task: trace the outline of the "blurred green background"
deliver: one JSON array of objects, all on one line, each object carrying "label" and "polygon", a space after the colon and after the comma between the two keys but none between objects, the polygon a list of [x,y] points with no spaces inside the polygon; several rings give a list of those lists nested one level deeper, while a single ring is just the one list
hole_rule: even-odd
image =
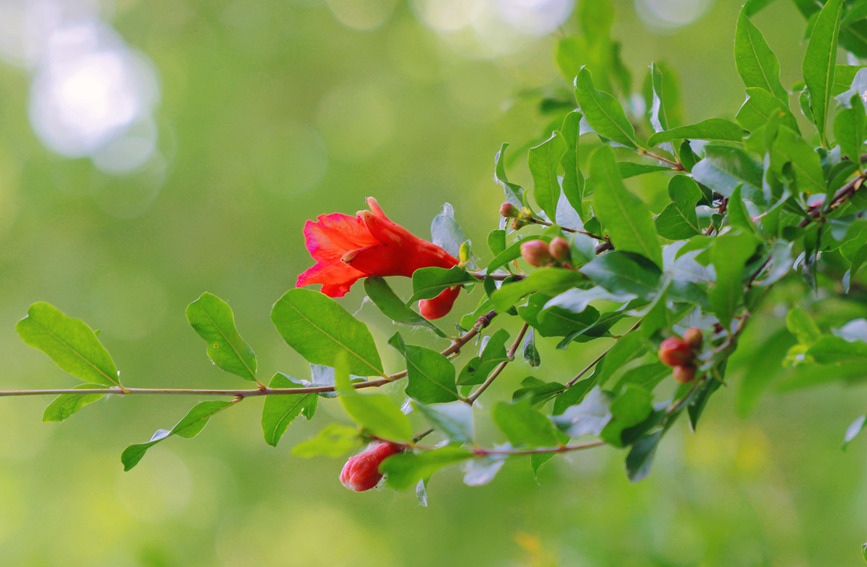
[{"label": "blurred green background", "polygon": [[[555,38],[574,23],[569,0],[0,0],[0,344],[5,362],[0,388],[68,388],[76,383],[16,337],[14,325],[33,301],[46,300],[98,329],[128,386],[245,387],[209,364],[201,340],[187,325],[183,308],[206,290],[231,303],[241,333],[257,352],[262,380],[278,370],[307,378],[306,365],[281,340],[269,322],[270,306],[311,263],[300,233],[305,220],[330,211],[353,213],[373,194],[391,218],[426,237],[430,220],[447,201],[483,259],[486,233],[496,226],[502,195],[492,180],[493,156],[503,141],[517,149],[509,175],[525,185],[529,180],[520,148],[546,133],[537,104],[539,91],[567,86],[552,61]],[[135,397],[101,401],[62,424],[41,424],[45,398],[0,398],[0,563],[11,566],[113,567],[339,565],[813,566],[857,565],[867,526],[864,439],[841,452],[842,431],[864,409],[864,391],[830,387],[764,398],[749,418],[736,415],[737,365],[730,386],[715,397],[696,436],[682,424],[664,442],[649,479],[632,486],[624,476],[621,453],[607,449],[554,460],[534,479],[527,461],[510,462],[489,486],[463,486],[459,469],[437,474],[429,485],[429,507],[420,507],[413,494],[383,490],[352,494],[337,482],[343,459],[302,460],[289,454],[291,447],[343,413],[326,402],[313,422],[295,422],[277,450],[264,444],[259,424],[260,400],[252,399],[218,416],[196,440],[172,439],[154,448],[134,471],[123,473],[119,457],[123,448],[175,423],[196,400],[176,397]],[[639,84],[650,61],[665,60],[681,74],[685,122],[716,116],[732,117],[744,96],[731,53],[738,1],[617,0],[614,33]],[[777,2],[754,18],[781,59],[784,85],[798,81],[804,24],[789,2]],[[593,355],[576,345],[564,355],[543,342],[540,377],[562,381]],[[341,302],[371,326],[381,346],[394,329],[355,290]],[[483,403],[505,397],[529,371],[515,363]],[[398,362],[386,347],[382,353],[392,369]],[[458,303],[468,311],[476,297]]]}]

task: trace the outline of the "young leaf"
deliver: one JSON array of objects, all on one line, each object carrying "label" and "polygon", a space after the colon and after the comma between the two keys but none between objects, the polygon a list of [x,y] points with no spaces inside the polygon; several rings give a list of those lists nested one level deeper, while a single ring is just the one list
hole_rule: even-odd
[{"label": "young leaf", "polygon": [[774,95],[785,104],[788,100],[788,94],[780,81],[780,68],[778,60],[767,44],[763,35],[749,19],[746,5],[741,12],[736,27],[734,52],[737,71],[741,77],[746,87],[758,87]]},{"label": "young leaf", "polygon": [[148,442],[128,446],[123,452],[121,458],[125,471],[131,470],[143,457],[149,448],[171,436],[176,435],[186,438],[193,438],[205,427],[212,416],[236,402],[234,401],[206,401],[196,405],[170,430],[157,430]]},{"label": "young leaf", "polygon": [[[663,72],[656,63],[651,63],[650,70],[650,81],[652,97],[650,116],[650,121],[654,131],[657,133],[665,131],[669,129],[669,125],[665,110],[664,99],[665,101],[664,90]],[[649,140],[648,145],[654,145]]]},{"label": "young leaf", "polygon": [[384,278],[377,276],[371,276],[364,279],[364,287],[367,295],[385,316],[396,322],[408,325],[427,327],[441,337],[447,336],[439,328],[410,308],[395,294]]},{"label": "young leaf", "polygon": [[405,452],[388,458],[380,464],[380,471],[387,475],[386,481],[388,485],[397,490],[402,490],[412,487],[420,480],[427,478],[444,467],[472,458],[474,455],[470,452],[457,447],[448,446],[420,453]]},{"label": "young leaf", "polygon": [[41,350],[61,369],[85,382],[119,388],[118,372],[110,355],[89,326],[79,319],[69,317],[52,305],[44,302],[38,302],[30,306],[27,316],[17,323],[16,330],[23,341],[30,346]]},{"label": "young leaf", "polygon": [[520,209],[524,206],[523,201],[523,197],[524,189],[518,185],[508,181],[505,170],[504,161],[505,152],[509,144],[504,142],[495,157],[495,164],[494,181],[502,187],[507,202]]},{"label": "young leaf", "polygon": [[[276,446],[288,427],[301,413],[309,420],[313,417],[318,403],[318,396],[314,393],[309,394],[287,395],[273,395],[267,396],[263,406],[261,422],[264,438],[269,445]],[[272,378],[269,388],[291,388],[303,386],[303,384],[282,373],[277,373]]]},{"label": "young leaf", "polygon": [[453,257],[458,258],[460,254],[460,246],[467,240],[461,228],[456,221],[454,217],[454,210],[451,204],[445,203],[443,207],[443,211],[435,216],[432,222],[431,227],[432,242],[446,250]]},{"label": "young leaf", "polygon": [[759,231],[752,220],[745,206],[743,198],[741,194],[742,190],[742,186],[738,185],[733,192],[728,204],[728,210],[729,224],[734,227],[742,228],[755,235],[760,237]]},{"label": "young leaf", "polygon": [[45,409],[43,415],[43,422],[59,422],[66,419],[80,410],[87,405],[95,402],[102,398],[105,394],[87,394],[85,390],[92,389],[100,389],[105,387],[103,385],[89,384],[80,384],[74,387],[83,391],[79,394],[63,394],[54,399]]},{"label": "young leaf", "polygon": [[354,389],[350,380],[346,353],[342,352],[336,357],[334,365],[335,371],[335,385],[341,402],[347,414],[362,427],[369,430],[374,435],[385,440],[409,443],[412,439],[412,427],[409,419],[389,397],[382,394],[362,395]]},{"label": "young leaf", "polygon": [[193,329],[208,343],[207,356],[221,369],[251,381],[256,381],[257,359],[251,347],[241,338],[236,328],[233,313],[229,305],[217,296],[206,292],[193,302],[188,305],[185,314]]},{"label": "young leaf", "polygon": [[511,444],[515,446],[546,447],[554,447],[562,444],[566,439],[554,426],[550,419],[533,408],[529,398],[512,404],[501,402],[495,404],[492,411],[492,416],[496,424],[506,436]]},{"label": "young leaf", "polygon": [[654,220],[657,232],[664,238],[675,240],[686,239],[701,233],[696,212],[697,203],[702,199],[701,190],[693,179],[685,175],[676,175],[671,178],[668,187],[668,193],[673,203],[668,204]]},{"label": "young leaf", "polygon": [[619,250],[615,250],[599,256],[589,263],[581,267],[580,271],[589,278],[602,287],[615,294],[631,294],[648,299],[657,291],[662,273],[658,266],[643,256],[636,254]]},{"label": "young leaf", "polygon": [[558,166],[567,149],[567,144],[563,136],[560,132],[555,131],[550,138],[538,145],[531,148],[528,153],[528,163],[534,182],[534,198],[536,202],[552,222],[555,221],[557,204],[560,197],[561,190],[558,178]]},{"label": "young leaf", "polygon": [[382,363],[372,336],[366,326],[356,319],[332,299],[319,292],[300,288],[288,290],[275,304],[271,313],[271,320],[286,343],[311,363],[331,366],[337,354],[342,352],[349,355],[349,372],[359,376],[382,375]]},{"label": "young leaf", "polygon": [[827,186],[818,154],[813,149],[801,136],[785,127],[780,127],[773,143],[771,161],[776,170],[781,172],[784,163],[790,163],[795,173],[800,190],[812,193],[823,193],[827,191]]},{"label": "young leaf", "polygon": [[492,370],[498,365],[508,359],[505,343],[509,337],[509,333],[505,329],[501,329],[489,337],[487,341],[482,343],[482,349],[479,355],[471,359],[462,370],[458,379],[458,384],[463,385],[472,385],[481,384]]},{"label": "young leaf", "polygon": [[444,356],[438,352],[419,346],[405,345],[399,334],[395,334],[388,343],[405,356],[407,367],[407,385],[405,391],[406,395],[413,399],[425,404],[445,403],[459,400],[455,378],[456,372],[453,364]]},{"label": "young leaf", "polygon": [[612,244],[616,250],[636,252],[655,262],[658,266],[662,266],[662,255],[654,225],[648,208],[640,199],[626,189],[620,177],[615,160],[614,150],[608,146],[602,146],[593,153],[590,160],[591,176],[594,182],[595,191],[593,203],[597,215],[611,239]]},{"label": "young leaf", "polygon": [[843,0],[828,0],[820,12],[815,22],[804,58],[802,68],[804,79],[810,95],[812,118],[819,132],[823,145],[826,145],[826,121],[834,76],[841,15],[843,7]]},{"label": "young leaf", "polygon": [[461,401],[435,406],[429,406],[413,400],[412,407],[421,413],[431,424],[435,428],[444,434],[451,441],[457,443],[472,443],[474,436],[473,410],[469,405]]},{"label": "young leaf", "polygon": [[292,455],[304,458],[308,458],[316,456],[338,457],[343,455],[358,446],[361,439],[357,428],[333,423],[324,428],[314,437],[298,444],[292,449]]},{"label": "young leaf", "polygon": [[582,67],[575,80],[575,93],[580,108],[591,127],[601,136],[628,147],[635,148],[639,145],[635,137],[635,132],[634,128],[627,118],[622,106],[615,98],[608,94],[595,89],[590,72],[586,67]]},{"label": "young leaf", "polygon": [[541,363],[541,359],[538,351],[535,345],[535,328],[530,327],[524,337],[522,348],[522,353],[525,361],[532,367],[538,367]]},{"label": "young leaf", "polygon": [[743,129],[739,126],[730,121],[718,118],[712,118],[693,125],[679,127],[653,134],[648,140],[648,146],[655,146],[668,141],[679,139],[693,139],[723,141],[741,141],[744,135]]}]

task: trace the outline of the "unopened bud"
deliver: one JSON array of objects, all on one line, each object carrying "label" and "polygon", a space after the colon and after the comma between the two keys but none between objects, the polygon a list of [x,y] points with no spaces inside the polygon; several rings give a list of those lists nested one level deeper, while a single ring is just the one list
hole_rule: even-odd
[{"label": "unopened bud", "polygon": [[662,341],[658,350],[658,358],[665,364],[669,366],[674,367],[691,363],[695,356],[691,348],[683,339],[676,337],[671,337]]},{"label": "unopened bud", "polygon": [[512,204],[507,202],[502,204],[499,211],[501,216],[507,218],[512,218],[516,217],[520,214],[519,210]]},{"label": "unopened bud", "polygon": [[567,262],[570,258],[570,244],[564,237],[554,237],[549,244],[549,255],[555,260],[560,263]]},{"label": "unopened bud", "polygon": [[520,248],[522,258],[529,264],[535,267],[543,267],[547,265],[551,262],[551,256],[549,252],[549,248],[547,243],[541,240],[532,240],[522,244]]},{"label": "unopened bud", "polygon": [[694,350],[699,348],[703,341],[703,334],[701,330],[697,328],[689,328],[684,332],[683,339],[686,344],[690,346],[690,348]]},{"label": "unopened bud", "polygon": [[402,451],[399,446],[388,443],[379,443],[348,459],[340,475],[340,480],[345,487],[355,491],[364,491],[374,488],[382,478],[384,474],[379,471],[380,464],[387,458]]},{"label": "unopened bud", "polygon": [[687,384],[695,380],[696,370],[695,366],[689,365],[680,365],[674,367],[673,374],[675,381],[681,384]]}]

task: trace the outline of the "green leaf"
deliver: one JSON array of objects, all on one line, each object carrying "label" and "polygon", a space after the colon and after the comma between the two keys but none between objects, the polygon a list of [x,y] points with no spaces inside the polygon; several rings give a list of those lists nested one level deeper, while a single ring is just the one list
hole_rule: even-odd
[{"label": "green leaf", "polygon": [[655,262],[658,266],[662,266],[662,257],[657,235],[647,206],[636,196],[627,190],[620,177],[615,161],[614,150],[608,146],[602,146],[593,153],[590,159],[590,168],[595,190],[593,203],[597,216],[602,223],[616,250],[636,252]]},{"label": "green leaf", "polygon": [[374,341],[367,326],[357,320],[332,299],[317,291],[297,288],[287,291],[275,304],[271,313],[271,320],[286,343],[304,357],[308,362],[329,366],[333,365],[336,355],[342,352],[349,355],[349,372],[359,376],[383,375],[382,364]]},{"label": "green leaf", "polygon": [[435,216],[431,224],[431,230],[432,242],[444,249],[455,258],[460,257],[460,247],[467,239],[454,217],[454,210],[451,204],[445,203],[443,206],[443,211]]},{"label": "green leaf", "polygon": [[371,276],[364,279],[364,287],[367,295],[384,315],[394,321],[402,324],[427,327],[441,337],[447,336],[441,330],[419,314],[407,306],[395,293],[390,287],[384,278],[377,276]]},{"label": "green leaf", "polygon": [[739,125],[727,120],[716,118],[712,118],[693,125],[679,127],[653,134],[648,140],[648,146],[655,146],[668,141],[679,139],[690,139],[732,141],[741,141],[744,135],[744,131]]},{"label": "green leaf", "polygon": [[780,81],[780,68],[778,60],[769,47],[763,35],[749,19],[746,5],[739,16],[735,32],[735,40],[734,53],[737,70],[746,87],[756,87],[761,88],[770,93],[784,103],[788,102],[788,94]]},{"label": "green leaf", "polygon": [[616,372],[622,368],[629,362],[645,353],[647,348],[644,339],[643,334],[636,329],[621,337],[617,341],[607,352],[605,357],[597,366],[593,378],[599,386],[604,385]]},{"label": "green leaf", "polygon": [[662,237],[674,240],[686,239],[701,233],[696,211],[697,204],[702,198],[701,190],[693,179],[685,175],[676,175],[671,178],[668,187],[668,193],[673,203],[668,204],[654,220],[657,232]]},{"label": "green leaf", "polygon": [[599,256],[589,263],[581,267],[581,272],[600,286],[615,294],[629,293],[648,300],[657,291],[662,273],[658,266],[643,256],[618,250],[614,250]]},{"label": "green leaf", "polygon": [[473,283],[477,281],[474,277],[470,275],[462,268],[456,266],[449,269],[437,267],[429,267],[417,269],[412,275],[413,289],[413,295],[409,302],[417,301],[421,299],[430,299],[435,297],[447,288],[457,285]]},{"label": "green leaf", "polygon": [[538,367],[541,363],[540,355],[535,345],[535,328],[530,327],[525,335],[522,346],[522,354],[525,361],[532,367]]},{"label": "green leaf", "polygon": [[515,446],[544,447],[554,447],[562,444],[565,439],[562,434],[557,431],[550,419],[533,408],[529,399],[525,399],[516,403],[510,404],[502,402],[495,404],[492,410],[492,417],[499,428],[506,436],[511,444]]},{"label": "green leaf", "polygon": [[189,322],[198,335],[208,343],[207,355],[217,367],[250,381],[256,381],[257,360],[253,350],[241,337],[236,329],[233,312],[229,305],[217,296],[206,292],[188,306],[185,313]]},{"label": "green leaf", "polygon": [[740,183],[760,191],[762,186],[763,169],[761,165],[755,161],[744,151],[736,147],[709,144],[704,149],[706,156],[693,167],[692,174],[694,180],[729,198],[736,187]]},{"label": "green leaf", "polygon": [[63,394],[54,399],[45,409],[43,415],[43,422],[59,422],[64,420],[79,411],[85,406],[95,402],[102,398],[105,394],[87,394],[85,390],[92,389],[100,389],[105,387],[103,385],[91,384],[80,384],[74,387],[84,391],[79,394]]},{"label": "green leaf", "polygon": [[89,326],[79,319],[71,318],[52,305],[44,302],[38,302],[30,306],[27,316],[19,321],[16,326],[17,333],[25,343],[44,352],[55,364],[68,373],[84,382],[115,387],[120,387],[118,372],[110,355]]},{"label": "green leaf", "polygon": [[609,408],[613,418],[605,427],[600,434],[601,438],[610,444],[623,447],[624,443],[622,436],[624,430],[639,424],[649,417],[653,410],[652,403],[653,396],[643,388],[635,384],[627,384],[624,392],[611,401]]},{"label": "green leaf", "polygon": [[504,283],[501,288],[491,295],[491,299],[497,311],[502,312],[506,311],[527,294],[539,292],[549,295],[555,295],[586,281],[584,276],[575,271],[561,268],[552,267],[537,270],[522,280]]},{"label": "green leaf", "polygon": [[827,186],[819,157],[810,145],[798,134],[784,127],[780,127],[773,143],[772,161],[776,171],[782,172],[783,163],[790,163],[797,177],[799,190],[814,193],[823,193],[827,191]]},{"label": "green leaf", "polygon": [[736,115],[736,119],[741,126],[747,130],[754,131],[765,125],[773,117],[778,116],[782,120],[782,124],[795,132],[799,131],[796,119],[786,103],[764,89],[756,87],[751,87],[746,89],[747,98]]},{"label": "green leaf", "polygon": [[671,170],[670,166],[666,166],[647,164],[643,164],[631,162],[618,162],[617,165],[620,176],[624,179],[650,173],[663,172],[661,171],[670,172]]},{"label": "green leaf", "polygon": [[832,87],[834,80],[836,57],[843,4],[843,0],[828,0],[820,12],[815,22],[803,61],[802,69],[805,82],[810,95],[812,117],[822,140],[823,145],[826,145],[826,122]]},{"label": "green leaf", "polygon": [[581,310],[572,308],[568,300],[564,302],[565,293],[545,303],[544,309],[538,311],[536,328],[542,336],[570,336],[571,340],[591,330],[601,317],[598,310],[591,306],[582,306]]},{"label": "green leaf", "polygon": [[[669,125],[665,111],[664,99],[665,101],[663,72],[655,62],[650,65],[650,80],[652,97],[651,100],[650,121],[654,131],[657,133],[665,131],[669,129]],[[652,146],[655,145],[648,139],[648,145]]]},{"label": "green leaf", "polygon": [[171,436],[176,435],[186,438],[193,438],[205,427],[212,416],[236,402],[234,401],[206,401],[196,405],[170,430],[157,430],[148,442],[129,446],[122,452],[121,459],[125,471],[129,471],[138,464],[149,448]]},{"label": "green leaf", "polygon": [[534,199],[550,220],[555,222],[557,204],[560,197],[561,190],[558,178],[558,169],[560,162],[567,150],[567,143],[560,132],[555,131],[550,138],[538,145],[531,148],[528,153],[528,163],[534,182]]},{"label": "green leaf", "polygon": [[839,110],[834,122],[834,133],[836,141],[840,146],[842,154],[848,157],[854,163],[860,164],[860,157],[867,131],[865,124],[867,117],[862,99],[858,94],[853,94],[850,100],[850,107]]},{"label": "green leaf", "polygon": [[822,336],[808,349],[806,354],[812,357],[818,364],[838,364],[850,362],[858,362],[862,363],[867,362],[867,344],[862,341],[848,341],[840,337],[834,336]]},{"label": "green leaf", "polygon": [[645,478],[649,474],[652,464],[656,449],[664,431],[658,431],[635,442],[627,456],[626,463],[627,477],[633,482],[637,482]]},{"label": "green leaf", "polygon": [[711,249],[711,262],[715,269],[717,278],[715,284],[709,291],[708,295],[713,312],[724,327],[730,328],[731,321],[737,308],[744,299],[744,292],[742,282],[746,262],[754,253],[758,242],[751,234],[744,232],[728,232],[714,239],[714,243]]},{"label": "green leaf", "polygon": [[471,406],[462,401],[434,406],[429,406],[412,400],[412,406],[428,420],[434,428],[446,435],[449,440],[456,443],[472,443],[474,435],[473,411]]},{"label": "green leaf", "polygon": [[361,395],[351,384],[346,354],[341,352],[334,363],[335,373],[335,386],[342,404],[347,414],[358,424],[383,440],[410,443],[413,436],[410,420],[388,396],[381,394]]},{"label": "green leaf", "polygon": [[325,426],[315,437],[297,444],[292,450],[292,455],[304,458],[308,458],[316,456],[339,457],[357,447],[361,439],[357,428],[334,423]]},{"label": "green leaf", "polygon": [[421,480],[430,476],[445,467],[471,458],[475,455],[470,452],[460,448],[451,446],[444,447],[420,453],[407,452],[391,456],[380,465],[380,471],[387,475],[386,481],[388,485],[397,490],[403,490],[414,486]]},{"label": "green leaf", "polygon": [[729,224],[734,227],[742,228],[755,235],[760,236],[757,228],[753,222],[745,205],[742,195],[742,186],[738,185],[734,190],[728,204],[728,210]]},{"label": "green leaf", "polygon": [[565,117],[562,127],[562,134],[567,146],[566,150],[561,160],[564,173],[562,180],[562,189],[566,198],[582,219],[586,217],[586,213],[584,205],[584,178],[579,166],[579,145],[578,140],[580,132],[580,122],[583,115],[577,111],[573,111]]},{"label": "green leaf", "polygon": [[458,384],[463,385],[472,385],[481,384],[495,367],[505,361],[509,360],[505,346],[509,334],[505,329],[500,329],[492,335],[482,342],[482,346],[480,354],[472,358],[465,366],[462,370],[458,378]]},{"label": "green leaf", "polygon": [[400,335],[397,333],[389,340],[389,344],[403,354],[406,360],[408,381],[405,391],[407,396],[425,404],[444,403],[455,401],[459,399],[455,379],[456,372],[453,364],[444,356],[438,352],[419,346],[405,345]]},{"label": "green leaf", "polygon": [[788,310],[786,317],[786,324],[789,331],[797,337],[800,344],[810,346],[819,340],[823,335],[813,320],[802,308],[795,307]]},{"label": "green leaf", "polygon": [[[264,438],[269,445],[276,446],[288,427],[298,416],[303,414],[309,421],[316,411],[318,400],[318,395],[314,393],[293,395],[285,394],[267,396],[263,406],[261,422]],[[305,385],[282,373],[278,373],[273,376],[268,388],[292,388]]]},{"label": "green leaf", "polygon": [[495,157],[495,164],[494,181],[500,185],[503,189],[506,201],[520,209],[524,206],[523,199],[524,188],[508,181],[504,166],[505,152],[509,145],[508,143],[503,143]]},{"label": "green leaf", "polygon": [[634,128],[627,118],[621,104],[611,95],[595,89],[590,72],[586,67],[582,67],[575,80],[575,93],[580,108],[589,125],[601,136],[628,147],[635,148],[639,145],[635,137]]}]

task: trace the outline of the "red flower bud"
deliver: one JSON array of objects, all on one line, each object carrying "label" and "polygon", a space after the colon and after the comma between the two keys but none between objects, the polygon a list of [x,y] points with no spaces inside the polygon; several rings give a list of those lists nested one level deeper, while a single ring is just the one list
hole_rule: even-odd
[{"label": "red flower bud", "polygon": [[543,267],[549,264],[551,261],[548,244],[541,240],[532,240],[522,244],[520,248],[523,259],[529,264],[535,267]]},{"label": "red flower bud", "polygon": [[518,209],[510,203],[503,203],[499,210],[501,216],[507,218],[511,218],[516,217],[520,214]]},{"label": "red flower bud", "polygon": [[564,237],[556,237],[549,243],[549,253],[553,259],[560,263],[568,261],[571,255],[569,242]]},{"label": "red flower bud", "polygon": [[701,330],[697,328],[689,328],[684,332],[683,339],[693,350],[698,349],[701,345],[703,341],[703,334]]},{"label": "red flower bud", "polygon": [[383,477],[383,473],[379,472],[379,466],[385,459],[402,451],[399,446],[388,443],[380,443],[371,446],[366,450],[349,458],[342,470],[340,476],[341,483],[347,488],[356,491],[364,491],[374,488]]},{"label": "red flower bud", "polygon": [[461,290],[461,286],[453,286],[444,290],[434,298],[419,301],[419,310],[421,315],[429,320],[438,319],[448,314],[451,309]]},{"label": "red flower bud", "polygon": [[681,384],[686,384],[691,382],[695,379],[696,369],[694,365],[679,365],[674,367],[673,374],[674,380]]},{"label": "red flower bud", "polygon": [[690,346],[682,339],[678,337],[672,337],[664,340],[659,347],[658,354],[660,360],[665,364],[672,367],[681,366],[691,363],[694,357],[694,354]]}]

